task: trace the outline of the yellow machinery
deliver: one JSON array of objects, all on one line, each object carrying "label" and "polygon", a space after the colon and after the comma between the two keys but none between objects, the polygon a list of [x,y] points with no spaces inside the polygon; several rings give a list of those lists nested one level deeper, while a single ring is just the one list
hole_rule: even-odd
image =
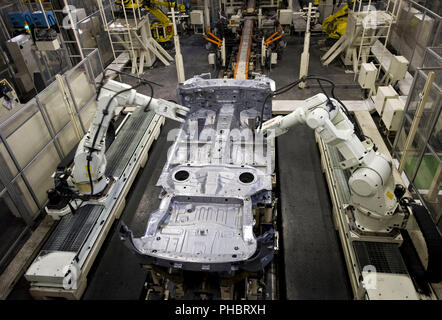
[{"label": "yellow machinery", "polygon": [[323,32],[327,34],[329,38],[338,39],[345,34],[347,24],[347,20],[349,8],[347,4],[339,10],[334,14],[324,19],[322,27]]},{"label": "yellow machinery", "polygon": [[6,109],[10,110],[20,103],[20,102],[16,93],[14,89],[10,83],[5,79],[0,80],[0,106],[4,106]]},{"label": "yellow machinery", "polygon": [[152,35],[156,41],[161,42],[167,42],[172,38],[174,33],[172,21],[169,18],[159,7],[162,6],[168,8],[173,8],[177,9],[181,12],[185,12],[187,7],[183,4],[178,4],[177,2],[167,1],[147,0],[149,1],[141,0],[116,0],[116,4],[123,5],[127,9],[143,7],[145,8],[147,12],[151,13],[158,21],[153,22],[151,25],[151,29]]},{"label": "yellow machinery", "polygon": [[[349,5],[347,4],[340,9],[332,15],[324,19],[322,25],[322,31],[326,33],[328,37],[334,39],[338,39],[346,33],[347,20],[349,11]],[[350,1],[354,4],[354,0]],[[367,1],[369,0],[362,0]]]}]

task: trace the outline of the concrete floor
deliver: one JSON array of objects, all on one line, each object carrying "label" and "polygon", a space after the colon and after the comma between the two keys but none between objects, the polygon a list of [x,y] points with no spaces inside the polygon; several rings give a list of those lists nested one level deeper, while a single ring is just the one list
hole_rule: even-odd
[{"label": "concrete floor", "polygon": [[[280,169],[279,176],[284,176],[288,170],[293,170],[286,177],[298,177],[292,180],[281,180],[281,184],[291,191],[281,201],[283,210],[299,213],[296,219],[287,218],[283,223],[284,228],[283,241],[288,241],[285,249],[298,250],[284,259],[288,271],[292,267],[295,272],[285,274],[286,287],[290,292],[285,294],[288,298],[299,299],[350,298],[345,271],[340,253],[340,245],[332,226],[330,205],[327,191],[319,163],[319,153],[314,142],[313,133],[309,128],[298,128],[278,142],[279,148],[278,156]],[[119,221],[112,228],[88,277],[88,286],[83,299],[139,299],[147,272],[140,268],[132,254],[122,244],[118,237]],[[137,235],[144,231],[149,212],[157,208],[159,203],[158,194],[160,190],[154,186],[159,176],[166,158],[167,150],[171,143],[166,138],[168,131],[179,124],[168,120],[158,139],[151,148],[147,165],[139,174],[133,185],[121,218]],[[310,58],[310,74],[326,76],[337,83],[336,94],[343,100],[362,98],[362,92],[354,82],[352,74],[345,74],[343,66],[337,61],[326,68],[319,64],[319,57],[325,53],[318,42],[322,38],[314,36],[311,43]],[[303,44],[303,38],[290,37],[283,57],[269,74],[279,87],[297,79],[299,74],[299,61]],[[205,41],[200,34],[181,39],[186,78],[210,71],[210,67],[207,62],[207,53],[204,47]],[[154,69],[147,70],[143,77],[162,84],[162,88],[155,86],[155,97],[176,100],[176,70],[174,65],[167,67],[158,62]],[[277,97],[277,99],[305,99],[321,91],[314,82],[304,90],[297,89]],[[27,282],[22,278],[8,299],[29,299]],[[314,197],[303,204],[306,196],[313,193]],[[144,87],[138,91],[148,94],[150,88]],[[302,188],[306,181],[312,182],[309,188]],[[317,205],[314,209],[308,208],[312,201]],[[309,163],[309,168],[304,167],[305,163]],[[297,139],[301,143],[293,143]],[[327,264],[332,268],[324,268]],[[299,181],[299,185],[292,182]],[[319,273],[315,278],[315,272]]]},{"label": "concrete floor", "polygon": [[[285,294],[287,299],[351,299],[351,289],[339,239],[333,225],[331,204],[325,179],[322,173],[319,153],[312,130],[305,126],[298,126],[277,139],[277,154],[280,195],[280,207],[282,218],[282,242],[284,271]],[[362,90],[353,80],[354,74],[344,73],[343,65],[337,60],[326,68],[320,64],[320,56],[324,54],[322,37],[314,36],[311,44],[309,74],[325,77],[335,82],[336,86],[335,93],[342,100],[357,100],[362,98]],[[303,48],[303,38],[291,38],[282,59],[270,73],[270,77],[276,81],[277,87],[281,87],[299,77],[299,61]],[[303,100],[322,91],[315,81],[307,83],[307,88],[292,90],[274,99],[290,99]]]},{"label": "concrete floor", "polygon": [[351,299],[351,290],[338,235],[334,228],[332,217],[332,208],[327,185],[321,167],[321,160],[315,139],[311,129],[305,126],[297,126],[284,135],[277,138],[277,146],[278,174],[280,194],[280,212],[282,216],[282,244],[285,291],[287,299]]},{"label": "concrete floor", "polygon": [[[333,81],[336,85],[335,94],[342,100],[356,100],[362,98],[362,92],[359,85],[353,79],[355,74],[345,73],[344,65],[337,59],[328,66],[323,66],[320,62],[320,57],[325,54],[327,47],[325,47],[323,36],[314,36],[311,37],[310,54],[309,75],[314,75],[324,77]],[[304,37],[290,37],[282,58],[275,67],[274,66],[268,75],[276,82],[277,89],[285,85],[298,79],[299,77],[299,64],[301,55],[303,51],[303,47]],[[310,81],[304,89],[297,88],[278,96],[273,99],[278,100],[290,100],[288,99],[300,100],[308,98],[316,94],[322,92],[316,81]],[[329,85],[323,84],[327,89]]]}]

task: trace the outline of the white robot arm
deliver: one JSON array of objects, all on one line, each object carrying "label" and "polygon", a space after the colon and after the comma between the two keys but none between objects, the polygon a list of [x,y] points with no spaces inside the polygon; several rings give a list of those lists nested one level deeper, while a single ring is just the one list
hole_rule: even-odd
[{"label": "white robot arm", "polygon": [[105,146],[105,138],[109,124],[114,115],[114,111],[117,106],[122,106],[133,105],[145,108],[149,103],[149,109],[154,111],[158,114],[180,122],[184,122],[184,118],[189,110],[188,108],[162,99],[157,99],[138,93],[129,85],[112,80],[108,80],[101,90],[98,100],[96,113],[91,125],[87,133],[79,143],[74,160],[74,165],[72,173],[72,181],[82,194],[98,195],[105,189],[110,179],[104,176],[106,167]]},{"label": "white robot arm", "polygon": [[319,94],[305,101],[305,105],[286,116],[278,116],[262,124],[261,132],[270,136],[278,136],[288,131],[289,128],[299,123],[305,123],[319,134],[325,143],[335,146],[344,159],[339,165],[344,169],[349,169],[351,173],[348,183],[351,195],[350,203],[353,207],[356,227],[365,232],[389,232],[394,228],[402,227],[404,216],[398,210],[398,201],[394,193],[395,187],[392,172],[391,162],[383,155],[373,150],[373,144],[367,141],[362,142],[355,133],[353,124],[342,110],[340,104],[334,99],[329,99],[323,94]]}]

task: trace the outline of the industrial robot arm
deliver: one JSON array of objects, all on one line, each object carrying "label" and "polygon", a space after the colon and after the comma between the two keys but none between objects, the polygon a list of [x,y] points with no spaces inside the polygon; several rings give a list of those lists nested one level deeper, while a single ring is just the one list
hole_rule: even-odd
[{"label": "industrial robot arm", "polygon": [[153,37],[159,42],[167,42],[172,38],[174,33],[173,28],[173,24],[170,18],[168,17],[167,12],[163,12],[159,7],[173,8],[183,13],[188,9],[184,3],[180,4],[176,1],[147,0],[116,0],[115,3],[122,6],[127,10],[130,9],[134,9],[144,7],[146,11],[152,14],[158,21],[151,24],[151,29]]},{"label": "industrial robot arm", "polygon": [[108,127],[113,116],[116,107],[121,106],[133,105],[144,108],[147,106],[156,113],[173,120],[184,123],[184,119],[189,109],[180,105],[161,99],[156,99],[136,92],[130,85],[111,80],[109,80],[103,87],[100,92],[97,104],[97,110],[94,118],[87,133],[79,143],[74,160],[74,165],[72,173],[72,179],[75,186],[84,194],[96,195],[101,193],[105,188],[109,182],[109,178],[104,176],[106,167],[105,146],[105,139]]},{"label": "industrial robot arm", "polygon": [[317,132],[325,143],[336,147],[344,160],[340,162],[341,169],[350,169],[351,175],[348,180],[351,196],[350,202],[353,207],[356,227],[365,232],[389,232],[394,228],[403,227],[404,215],[398,211],[398,200],[395,195],[395,187],[392,172],[392,164],[386,157],[373,149],[373,144],[367,141],[362,142],[355,133],[353,124],[342,110],[340,104],[334,99],[330,99],[322,93],[305,100],[304,106],[285,116],[278,116],[262,124],[261,132],[270,136],[278,136],[287,132],[289,128],[299,123],[304,123]]}]

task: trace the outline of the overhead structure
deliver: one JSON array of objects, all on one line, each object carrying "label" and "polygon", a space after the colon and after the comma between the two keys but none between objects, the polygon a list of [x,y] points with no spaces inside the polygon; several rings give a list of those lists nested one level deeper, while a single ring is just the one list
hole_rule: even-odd
[{"label": "overhead structure", "polygon": [[[345,33],[321,58],[322,65],[328,65],[343,53],[343,60],[345,65],[352,66],[355,74],[355,78],[360,69],[361,64],[366,63],[372,57],[370,50],[373,45],[377,40],[381,39],[383,43],[383,51],[386,51],[390,33],[391,26],[396,23],[402,0],[388,0],[384,9],[378,9],[372,5],[371,1],[355,0],[351,9],[348,13],[347,24]],[[378,71],[379,76],[380,65],[377,65]]]},{"label": "overhead structure", "polygon": [[149,13],[153,15],[157,21],[154,21],[150,26],[152,34],[155,40],[159,42],[167,42],[171,40],[174,34],[174,25],[168,15],[161,10],[161,7],[178,9],[178,11],[183,13],[187,11],[186,5],[180,4],[176,1],[171,1],[151,0],[147,1],[137,0],[116,0],[115,3],[126,9],[138,9],[143,8]]},{"label": "overhead structure", "polygon": [[114,59],[115,61],[121,53],[129,54],[131,61],[131,72],[135,74],[139,74],[143,73],[144,67],[151,67],[157,58],[167,67],[174,58],[152,37],[150,23],[148,15],[141,12],[141,6],[132,6],[128,9],[124,6],[120,6],[120,11],[115,11],[111,5],[112,15],[112,21],[108,20],[104,7],[103,0],[97,0],[98,5],[102,19],[104,23],[104,28],[108,33]]}]

